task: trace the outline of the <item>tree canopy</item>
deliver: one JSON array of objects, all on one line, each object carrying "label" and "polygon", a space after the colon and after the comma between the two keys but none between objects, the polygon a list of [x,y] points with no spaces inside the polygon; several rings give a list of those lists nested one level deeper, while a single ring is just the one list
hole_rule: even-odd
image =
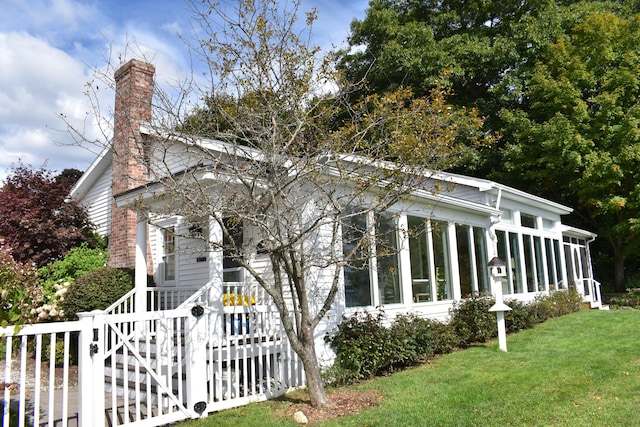
[{"label": "tree canopy", "polygon": [[[309,41],[316,11],[301,13],[299,0],[282,5],[275,0],[243,0],[232,5],[192,1],[197,38],[191,46],[194,57],[202,59],[208,71],[198,85],[183,87],[178,94],[204,101],[199,108],[179,109],[189,102],[154,93],[155,115],[152,125],[155,135],[174,135],[180,130],[179,143],[175,138],[154,137],[140,162],[147,165],[159,188],[152,199],[138,198],[132,207],[146,216],[151,223],[162,226],[161,220],[180,215],[195,229],[212,228],[218,235],[198,234],[212,251],[221,251],[266,291],[277,310],[291,346],[302,362],[313,406],[327,405],[315,344],[318,326],[334,307],[343,269],[360,265],[375,232],[356,230],[357,239],[342,247],[343,218],[366,218],[382,214],[401,199],[408,204],[415,189],[432,190],[427,183],[433,171],[450,167],[468,155],[468,150],[491,143],[492,138],[480,132],[482,122],[473,108],[457,108],[447,102],[447,91],[437,86],[416,96],[412,89],[399,86],[390,92],[349,98],[357,86],[348,82],[336,68],[335,55],[322,52]],[[258,253],[268,259],[267,269],[254,264],[251,257]],[[239,227],[249,231],[250,239],[237,239]],[[469,144],[463,147],[456,143],[463,133]]]},{"label": "tree canopy", "polygon": [[600,238],[608,241],[612,248],[618,283],[622,282],[624,261],[640,248],[638,223],[640,216],[640,105],[638,98],[640,85],[640,16],[625,18],[610,12],[595,12],[588,15],[555,43],[549,45],[545,55],[535,64],[526,92],[529,104],[529,109],[504,110],[502,116],[509,134],[513,135],[515,143],[505,149],[505,173],[515,175],[520,186],[527,186],[539,194],[560,197],[577,208],[582,224],[598,231]]},{"label": "tree canopy", "polygon": [[411,87],[418,96],[437,86],[449,88],[453,104],[477,109],[484,122],[484,130],[499,136],[498,144],[483,150],[451,169],[470,175],[489,177],[576,208],[570,222],[597,232],[609,246],[606,251],[616,259],[616,287],[623,289],[624,261],[637,252],[635,231],[640,217],[636,201],[637,183],[635,159],[638,112],[636,100],[638,94],[637,69],[638,48],[636,27],[637,5],[631,1],[615,2],[543,0],[516,2],[479,1],[371,0],[365,19],[352,22],[349,49],[341,53],[341,66],[348,79],[367,82],[357,96],[372,92],[384,92],[402,85]]},{"label": "tree canopy", "polygon": [[94,243],[92,227],[85,209],[76,202],[67,200],[69,192],[82,172],[67,168],[57,175],[43,167],[35,170],[22,164],[13,167],[0,190],[0,238],[11,251],[13,258],[19,263],[34,263],[39,267],[63,257],[68,250],[85,242]]}]

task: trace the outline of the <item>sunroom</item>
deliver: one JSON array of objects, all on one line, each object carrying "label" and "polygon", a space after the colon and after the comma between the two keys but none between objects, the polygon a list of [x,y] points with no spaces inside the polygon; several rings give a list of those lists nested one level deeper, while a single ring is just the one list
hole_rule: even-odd
[{"label": "sunroom", "polygon": [[442,178],[457,185],[449,194],[439,194],[436,203],[428,197],[410,206],[400,206],[382,215],[370,214],[366,217],[351,217],[343,226],[345,250],[349,250],[349,240],[356,240],[365,233],[379,237],[369,247],[360,264],[344,268],[345,310],[350,311],[381,307],[390,315],[409,310],[445,319],[453,302],[473,295],[490,295],[496,291],[491,289],[487,263],[496,255],[507,264],[507,274],[502,283],[502,295],[527,302],[540,294],[575,287],[593,305],[599,302],[599,289],[592,272],[588,244],[595,238],[594,234],[561,224],[561,216],[572,212],[569,208],[493,182],[440,173]]}]

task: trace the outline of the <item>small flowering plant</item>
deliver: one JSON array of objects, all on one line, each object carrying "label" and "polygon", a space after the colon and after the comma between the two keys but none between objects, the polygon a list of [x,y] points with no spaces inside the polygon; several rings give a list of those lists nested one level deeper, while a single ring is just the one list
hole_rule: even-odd
[{"label": "small flowering plant", "polygon": [[36,317],[37,321],[53,321],[64,320],[64,311],[61,306],[70,285],[70,281],[60,281],[53,286],[54,293],[48,293],[44,298],[44,304],[31,310],[31,314]]},{"label": "small flowering plant", "polygon": [[15,261],[11,254],[11,250],[0,242],[0,326],[5,327],[9,325],[19,325],[25,323],[29,323],[35,319],[31,312],[31,308],[40,304],[42,300],[42,293],[36,279],[36,270],[34,265],[26,264]]}]

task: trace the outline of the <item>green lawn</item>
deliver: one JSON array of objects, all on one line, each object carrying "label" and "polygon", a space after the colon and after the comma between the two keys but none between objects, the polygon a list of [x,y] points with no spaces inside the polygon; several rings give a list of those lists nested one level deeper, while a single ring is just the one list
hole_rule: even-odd
[{"label": "green lawn", "polygon": [[[550,320],[534,328],[508,337],[508,353],[499,352],[496,341],[441,357],[431,363],[361,385],[355,389],[375,388],[384,396],[381,406],[358,414],[315,425],[331,426],[640,426],[640,311],[603,311],[589,310]],[[274,408],[284,403],[270,401],[212,414],[206,419],[181,424],[181,426],[282,426],[295,425],[292,420],[276,419],[273,414]]]}]

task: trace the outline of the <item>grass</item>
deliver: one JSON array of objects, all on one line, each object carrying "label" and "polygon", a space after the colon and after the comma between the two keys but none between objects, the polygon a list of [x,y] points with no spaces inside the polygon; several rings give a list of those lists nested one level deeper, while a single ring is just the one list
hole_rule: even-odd
[{"label": "grass", "polygon": [[[316,424],[320,426],[538,426],[640,426],[638,411],[640,404],[640,311],[602,311],[587,310],[550,320],[533,328],[508,337],[508,353],[500,352],[496,341],[441,357],[428,364],[354,387],[357,391],[374,388],[384,396],[380,406],[357,414]],[[274,410],[287,403],[270,401],[212,414],[208,418],[183,423],[179,426],[296,426],[292,420],[275,418]]]}]

